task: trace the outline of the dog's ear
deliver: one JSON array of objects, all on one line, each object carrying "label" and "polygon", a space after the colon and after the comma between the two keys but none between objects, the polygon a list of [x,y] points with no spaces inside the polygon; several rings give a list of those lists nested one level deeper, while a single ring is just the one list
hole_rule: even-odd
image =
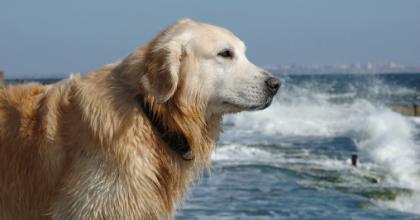
[{"label": "dog's ear", "polygon": [[179,83],[179,73],[181,65],[181,61],[185,53],[185,46],[189,39],[190,34],[181,34],[187,25],[194,25],[194,22],[188,19],[184,19],[179,21],[162,32],[149,43],[145,46],[137,49],[119,64],[115,69],[115,75],[125,82],[130,86],[135,89],[139,88],[142,94],[153,96],[159,102],[166,102],[174,95]]},{"label": "dog's ear", "polygon": [[145,72],[140,81],[142,87],[146,93],[154,97],[159,102],[166,102],[172,97],[176,90],[178,85],[181,62],[183,51],[181,43],[174,41],[170,41],[161,45],[162,42],[156,41],[152,41],[148,46],[145,52],[143,62]]}]

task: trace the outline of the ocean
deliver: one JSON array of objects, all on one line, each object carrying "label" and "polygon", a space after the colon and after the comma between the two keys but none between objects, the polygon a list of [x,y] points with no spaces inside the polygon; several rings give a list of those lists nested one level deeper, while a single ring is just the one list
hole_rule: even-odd
[{"label": "ocean", "polygon": [[[177,211],[176,219],[311,219],[420,219],[420,117],[406,117],[392,111],[386,106],[393,104],[420,103],[420,74],[338,75],[287,75],[277,74],[283,81],[283,85],[271,106],[263,111],[242,113],[225,116],[224,129],[213,157],[212,171],[193,183],[191,192],[186,201]],[[358,163],[356,167],[351,164],[351,155],[358,155]],[[54,82],[56,79],[46,79],[41,82]]]},{"label": "ocean", "polygon": [[[275,100],[270,107],[262,111],[241,113],[227,116],[224,121],[224,130],[213,158],[212,173],[205,175],[192,186],[192,191],[185,204],[178,210],[177,219],[323,219],[420,219],[420,117],[406,117],[391,111],[386,105],[393,104],[420,103],[420,74],[346,75],[279,75],[284,82]],[[351,157],[355,153],[358,157],[357,167],[351,166]]]}]

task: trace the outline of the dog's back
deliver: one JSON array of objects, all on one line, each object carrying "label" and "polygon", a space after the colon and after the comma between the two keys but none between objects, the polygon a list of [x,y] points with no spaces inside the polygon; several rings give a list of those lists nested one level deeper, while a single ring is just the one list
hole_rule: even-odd
[{"label": "dog's back", "polygon": [[[41,148],[43,140],[38,138],[42,136],[41,122],[38,109],[46,92],[46,87],[38,84],[27,84],[7,87],[0,89],[0,195],[0,219],[16,219],[17,215],[29,219],[38,219],[36,214],[41,210],[47,211],[47,202],[44,195],[48,191],[49,185],[47,181],[47,173],[43,172],[42,155],[43,150]],[[20,210],[27,210],[24,214]]]},{"label": "dog's back", "polygon": [[[96,94],[114,92],[108,86],[98,83],[109,74],[100,70],[82,79],[70,79],[46,86],[35,84],[9,86],[0,89],[0,220],[21,219],[134,219],[138,217],[149,219],[166,219],[172,216],[179,191],[186,190],[190,173],[186,170],[180,172],[180,167],[172,167],[166,164],[173,164],[175,160],[180,160],[176,154],[163,151],[162,145],[154,135],[150,127],[141,125],[145,122],[138,113],[129,121],[137,121],[136,126],[123,134],[124,148],[118,148],[111,143],[111,147],[131,152],[131,156],[119,165],[111,159],[115,157],[112,150],[105,152],[101,150],[103,146],[94,141],[100,132],[91,132],[88,123],[94,120],[93,113],[100,111],[104,114],[109,112],[114,118],[118,116],[109,108],[100,108],[96,104],[93,111],[80,112],[87,106],[81,103],[83,98],[94,99]],[[144,142],[133,145],[132,139],[139,140],[131,136],[133,132],[145,137]],[[176,176],[178,178],[161,178],[162,172]],[[92,89],[98,93],[83,90],[87,88]],[[142,157],[132,155],[142,152]],[[164,199],[154,196],[162,194]],[[174,188],[174,179],[178,188]],[[110,135],[100,135],[108,138]],[[159,173],[153,173],[156,168]],[[165,191],[167,186],[171,191]],[[154,183],[155,178],[159,185]]]}]

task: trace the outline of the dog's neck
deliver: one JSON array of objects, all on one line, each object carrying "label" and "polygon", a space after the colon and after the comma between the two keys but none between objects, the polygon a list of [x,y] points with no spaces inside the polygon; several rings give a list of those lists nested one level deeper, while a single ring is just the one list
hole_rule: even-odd
[{"label": "dog's neck", "polygon": [[178,132],[169,131],[163,123],[160,118],[155,115],[152,111],[152,108],[143,95],[136,96],[136,100],[139,104],[140,107],[143,111],[147,117],[151,124],[156,130],[162,140],[173,150],[177,153],[181,155],[182,159],[187,160],[185,161],[193,160],[194,156],[191,150],[191,148],[186,137],[182,133]]},{"label": "dog's neck", "polygon": [[[137,105],[145,115],[150,123],[155,129],[157,134],[176,152],[181,155],[188,153],[186,158],[189,158],[189,149],[192,153],[194,160],[193,166],[197,168],[209,168],[211,160],[211,153],[215,146],[218,140],[222,118],[221,114],[206,116],[205,106],[201,103],[196,103],[192,101],[190,107],[180,106],[179,97],[173,97],[166,103],[159,103],[152,97],[144,94],[142,90],[137,91],[133,85],[125,70],[121,69],[116,69],[119,71],[113,71],[112,77],[118,84],[122,86],[122,90],[127,90],[127,88],[133,88],[130,92],[135,92],[142,95],[137,95],[133,97]],[[183,146],[180,151],[179,146]]]}]

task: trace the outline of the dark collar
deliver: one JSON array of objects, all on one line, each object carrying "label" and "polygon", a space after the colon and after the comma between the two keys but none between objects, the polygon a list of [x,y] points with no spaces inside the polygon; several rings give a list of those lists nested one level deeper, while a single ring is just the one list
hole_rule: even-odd
[{"label": "dark collar", "polygon": [[140,107],[143,111],[152,125],[156,130],[158,134],[164,142],[166,142],[169,147],[176,152],[179,153],[184,160],[193,160],[194,156],[192,153],[190,146],[187,140],[183,134],[167,131],[161,120],[152,113],[150,104],[146,102],[144,95],[137,95],[136,99]]}]

